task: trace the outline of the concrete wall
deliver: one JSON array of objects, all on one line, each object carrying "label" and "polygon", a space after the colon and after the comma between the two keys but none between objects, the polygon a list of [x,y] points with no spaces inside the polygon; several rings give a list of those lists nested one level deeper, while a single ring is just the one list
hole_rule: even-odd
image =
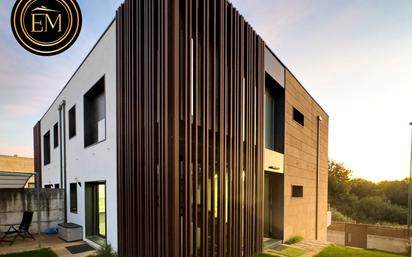
[{"label": "concrete wall", "polygon": [[367,238],[367,248],[372,249],[377,249],[392,252],[396,252],[403,253],[408,251],[408,247],[409,239],[405,239],[399,238],[380,236],[374,235],[368,235]]},{"label": "concrete wall", "polygon": [[[20,224],[24,211],[34,211],[33,221],[29,231],[36,233],[37,231],[37,194],[35,189],[0,189],[0,232],[3,232],[8,229],[10,224]],[[55,227],[64,221],[64,195],[63,190],[55,189],[42,189],[40,193],[40,218],[41,232],[46,232],[48,227]]]},{"label": "concrete wall", "polygon": [[339,245],[345,245],[345,232],[341,231],[337,231],[331,230],[328,229],[327,236],[327,240],[328,242],[332,242]]},{"label": "concrete wall", "polygon": [[[286,240],[293,236],[299,235],[309,239],[315,239],[316,229],[316,215],[318,215],[318,240],[326,241],[327,237],[327,194],[328,172],[328,126],[329,120],[328,116],[291,73],[286,69],[285,96],[285,164],[284,202],[285,208],[284,215],[285,219],[284,236]],[[320,161],[319,182],[318,213],[316,213],[316,184],[318,136],[317,129],[318,116],[322,117],[320,128]],[[300,111],[304,116],[304,127],[293,120],[293,109],[294,107]],[[303,186],[303,198],[291,197],[292,185],[299,185]]]},{"label": "concrete wall", "polygon": [[[67,194],[69,196],[70,183],[80,182],[81,186],[77,186],[78,213],[68,212],[68,221],[81,225],[85,228],[85,182],[106,181],[107,241],[117,250],[117,183],[116,174],[117,170],[116,137],[116,26],[114,21],[87,57],[62,91],[41,120],[41,137],[50,130],[51,144],[51,163],[45,166],[43,162],[43,141],[41,145],[42,149],[42,185],[60,183],[60,146],[53,149],[53,125],[59,121],[58,105],[64,100],[66,101],[66,130]],[[106,118],[106,139],[88,147],[84,147],[84,104],[83,95],[104,76],[105,78]],[[68,130],[68,111],[75,105],[76,107],[76,135],[69,139]],[[68,196],[67,206],[69,211],[70,200]]]},{"label": "concrete wall", "polygon": [[[398,228],[379,226],[372,225],[354,224],[348,224],[352,227],[357,226],[367,226],[367,233],[365,233],[366,239],[366,248],[371,249],[376,249],[391,252],[403,253],[408,251],[409,243],[408,230],[403,228]],[[335,243],[341,245],[345,245],[345,241],[346,233],[352,232],[354,231],[348,231],[347,224],[341,223],[334,223],[328,228],[327,237],[327,241]]]}]

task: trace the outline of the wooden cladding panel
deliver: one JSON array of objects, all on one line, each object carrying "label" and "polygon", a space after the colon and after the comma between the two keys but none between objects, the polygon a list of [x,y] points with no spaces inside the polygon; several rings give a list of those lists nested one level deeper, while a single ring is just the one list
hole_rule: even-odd
[{"label": "wooden cladding panel", "polygon": [[178,257],[178,242],[176,238],[178,231],[178,180],[177,159],[178,145],[177,88],[178,58],[176,52],[178,42],[177,15],[178,6],[176,1],[148,0],[130,1],[125,2],[119,9],[116,16],[117,28],[117,152],[118,208],[118,254],[123,257],[152,256]]},{"label": "wooden cladding panel", "polygon": [[138,256],[234,256],[250,256],[262,250],[263,236],[263,109],[264,87],[264,43],[228,1],[184,0],[150,0],[128,1],[117,12],[117,87],[118,185],[119,253],[121,257]]},{"label": "wooden cladding panel", "polygon": [[41,125],[40,121],[38,122],[37,122],[33,129],[33,135],[34,155],[34,163],[35,181],[36,189],[39,185],[40,189],[42,187],[41,176],[42,171],[41,154]]},{"label": "wooden cladding panel", "polygon": [[262,222],[263,172],[263,105],[264,83],[264,43],[232,5],[225,1],[201,1],[181,0],[180,5],[180,50],[179,127],[180,137],[179,147],[180,207],[180,239],[181,243],[180,256],[250,256],[262,250],[263,228]]}]

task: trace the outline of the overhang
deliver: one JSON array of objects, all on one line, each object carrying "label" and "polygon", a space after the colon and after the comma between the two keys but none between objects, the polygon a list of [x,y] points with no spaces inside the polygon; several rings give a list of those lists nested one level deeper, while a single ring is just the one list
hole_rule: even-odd
[{"label": "overhang", "polygon": [[32,173],[26,173],[8,172],[0,171],[0,189],[4,189],[5,188],[9,189],[24,188],[24,187],[30,178],[34,174]]}]

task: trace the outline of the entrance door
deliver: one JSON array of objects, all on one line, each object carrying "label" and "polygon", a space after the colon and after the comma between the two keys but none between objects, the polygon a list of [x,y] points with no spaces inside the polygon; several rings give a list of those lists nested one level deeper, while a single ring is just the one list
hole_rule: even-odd
[{"label": "entrance door", "polygon": [[284,206],[284,196],[283,187],[284,189],[283,180],[283,174],[279,173],[271,172],[265,172],[264,181],[264,238],[269,238],[278,239],[283,240],[283,224],[284,216],[283,218]]},{"label": "entrance door", "polygon": [[272,204],[271,196],[270,191],[270,179],[269,174],[265,173],[264,180],[264,236],[267,238],[271,238],[272,230],[271,222]]},{"label": "entrance door", "polygon": [[89,182],[85,184],[85,197],[86,231],[86,238],[100,245],[104,246],[106,243],[106,226],[107,228],[106,219],[106,186],[105,182]]}]

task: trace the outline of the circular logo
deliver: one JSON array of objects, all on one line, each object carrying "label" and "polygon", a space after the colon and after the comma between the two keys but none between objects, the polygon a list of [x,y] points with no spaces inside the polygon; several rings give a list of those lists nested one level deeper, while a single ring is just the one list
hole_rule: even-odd
[{"label": "circular logo", "polygon": [[80,8],[75,0],[17,0],[12,12],[11,19],[12,30],[17,41],[27,50],[35,54],[48,56],[57,54],[62,52],[69,48],[76,40],[81,30],[82,20]]}]

